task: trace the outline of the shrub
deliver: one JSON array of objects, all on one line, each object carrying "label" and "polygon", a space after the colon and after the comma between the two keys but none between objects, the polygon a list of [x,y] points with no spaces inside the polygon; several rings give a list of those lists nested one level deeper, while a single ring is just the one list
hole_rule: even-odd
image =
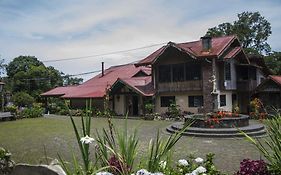
[{"label": "shrub", "polygon": [[43,110],[44,112],[43,108],[38,106],[35,106],[30,108],[26,108],[21,112],[20,116],[22,116],[24,118],[35,118],[42,117],[43,115]]},{"label": "shrub", "polygon": [[262,160],[256,160],[244,159],[240,164],[240,170],[235,174],[238,175],[269,175],[269,171],[268,171],[266,163]]},{"label": "shrub", "polygon": [[14,161],[11,160],[11,153],[3,148],[1,146],[0,149],[0,174],[6,175],[10,174],[12,170],[15,165]]},{"label": "shrub", "polygon": [[167,115],[171,118],[173,118],[177,120],[181,119],[182,115],[181,116],[181,111],[178,104],[177,106],[175,103],[171,103],[169,107],[168,106],[168,110]]},{"label": "shrub", "polygon": [[147,114],[151,114],[153,112],[154,106],[152,103],[146,103],[145,105],[145,109]]},{"label": "shrub", "polygon": [[67,101],[64,101],[60,99],[54,98],[56,99],[52,99],[52,97],[49,102],[47,107],[47,111],[52,114],[68,115]]},{"label": "shrub", "polygon": [[17,107],[14,105],[9,105],[11,106],[6,106],[5,109],[6,112],[10,112],[12,114],[16,114],[17,112]]},{"label": "shrub", "polygon": [[265,141],[265,145],[258,140],[256,140],[241,131],[246,137],[263,155],[267,160],[268,164],[267,163],[270,173],[275,174],[281,174],[281,168],[280,170],[281,164],[281,141],[280,143],[281,137],[281,116],[280,114],[276,114],[272,119],[267,119],[266,118],[265,123],[267,127],[267,131],[269,136]]},{"label": "shrub", "polygon": [[15,105],[20,107],[27,106],[31,106],[34,102],[35,101],[34,98],[25,92],[18,92],[14,94],[12,98]]}]

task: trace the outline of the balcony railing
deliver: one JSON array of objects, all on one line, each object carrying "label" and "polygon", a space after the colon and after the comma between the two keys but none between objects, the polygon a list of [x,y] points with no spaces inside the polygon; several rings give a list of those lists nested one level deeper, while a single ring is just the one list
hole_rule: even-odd
[{"label": "balcony railing", "polygon": [[198,91],[202,90],[202,80],[192,80],[190,81],[178,82],[160,83],[159,81],[158,86],[158,92],[174,92],[191,91]]}]

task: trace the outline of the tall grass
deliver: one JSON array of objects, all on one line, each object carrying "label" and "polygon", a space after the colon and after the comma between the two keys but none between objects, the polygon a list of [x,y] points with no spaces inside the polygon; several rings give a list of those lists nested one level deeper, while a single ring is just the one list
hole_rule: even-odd
[{"label": "tall grass", "polygon": [[132,173],[132,169],[135,161],[139,139],[137,137],[137,132],[136,128],[132,134],[128,134],[127,119],[126,120],[122,131],[115,128],[115,127],[111,122],[110,117],[108,120],[109,126],[109,130],[103,129],[101,135],[97,130],[97,134],[96,138],[98,146],[96,154],[96,159],[100,161],[101,166],[108,166],[112,169],[109,170],[115,174],[122,174],[126,175]]},{"label": "tall grass", "polygon": [[[74,121],[73,117],[70,112],[70,117],[73,128],[76,138],[83,161],[83,168],[80,166],[76,157],[73,153],[72,158],[72,164],[73,166],[70,168],[60,155],[58,155],[58,156],[63,167],[67,174],[88,174],[92,174],[94,169],[94,168],[90,159],[90,151],[89,149],[90,145],[88,144],[83,144],[80,139],[87,136],[90,137],[91,125],[91,118],[89,110],[90,111],[91,111],[92,101],[87,99],[86,104],[86,113],[83,115],[81,117],[82,130],[80,133]],[[71,168],[75,169],[74,170],[75,173],[72,173]]]},{"label": "tall grass", "polygon": [[192,124],[190,123],[188,123],[183,129],[178,132],[174,133],[175,134],[170,135],[168,139],[164,139],[163,137],[160,137],[159,130],[158,131],[155,139],[151,139],[149,143],[147,157],[145,157],[145,160],[147,160],[144,166],[150,172],[156,172],[160,170],[160,169],[159,165],[161,161],[168,158],[169,159],[170,152],[175,145],[179,140],[181,138],[182,134],[186,129],[188,127]]},{"label": "tall grass", "polygon": [[260,142],[260,140],[252,138],[245,133],[243,133],[246,137],[262,154],[267,160],[268,164],[268,167],[272,174],[280,175],[281,173],[281,117],[280,113],[275,113],[277,114],[270,119],[265,120],[265,123],[267,127],[268,136],[270,136],[266,139],[264,144]]}]

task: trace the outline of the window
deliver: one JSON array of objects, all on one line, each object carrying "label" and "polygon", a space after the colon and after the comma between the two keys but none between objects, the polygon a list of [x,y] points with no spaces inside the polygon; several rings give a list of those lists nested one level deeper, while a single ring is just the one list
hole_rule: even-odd
[{"label": "window", "polygon": [[187,63],[186,66],[186,80],[200,80],[201,78],[201,65],[197,63]]},{"label": "window", "polygon": [[254,80],[256,80],[257,76],[256,78],[257,75],[256,74],[256,68],[254,67],[249,67],[249,79]]},{"label": "window", "polygon": [[188,99],[189,107],[202,107],[203,105],[203,96],[189,96]]},{"label": "window", "polygon": [[220,104],[221,108],[222,106],[226,106],[226,95],[220,95]]},{"label": "window", "polygon": [[185,81],[184,80],[184,64],[174,64],[173,66],[172,64],[173,78],[173,82]]},{"label": "window", "polygon": [[227,62],[226,61],[224,65],[224,69],[225,73],[224,71],[225,75],[225,80],[231,80],[231,64]]},{"label": "window", "polygon": [[161,98],[160,96],[161,106],[162,107],[168,107],[171,105],[169,104],[175,103],[175,96],[162,96]]},{"label": "window", "polygon": [[171,66],[169,65],[163,65],[159,66],[159,82],[171,82]]}]

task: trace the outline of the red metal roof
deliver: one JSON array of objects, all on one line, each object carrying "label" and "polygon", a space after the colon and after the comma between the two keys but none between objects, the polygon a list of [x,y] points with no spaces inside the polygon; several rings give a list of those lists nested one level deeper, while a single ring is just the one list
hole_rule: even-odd
[{"label": "red metal roof", "polygon": [[71,92],[71,91],[77,87],[78,86],[68,86],[64,87],[57,87],[46,92],[41,94],[41,96],[61,96]]},{"label": "red metal roof", "polygon": [[233,48],[226,56],[225,54],[224,58],[227,59],[233,58],[242,50],[241,47],[237,47]]},{"label": "red metal roof", "polygon": [[127,78],[119,79],[119,81],[128,86],[139,93],[144,96],[152,96],[156,93],[155,92],[154,88],[152,84],[152,80],[151,76],[146,76],[144,77],[139,77]]},{"label": "red metal roof", "polygon": [[73,87],[62,87],[56,88],[42,94],[44,96],[54,96],[54,94],[58,96],[62,94],[62,98],[100,98],[104,97],[107,88],[108,88],[112,85],[118,80],[116,79],[128,79],[132,78],[135,74],[141,70],[145,72],[150,74],[151,72],[151,68],[140,66],[142,67],[137,67],[136,68],[134,64],[125,64],[127,65],[114,66],[104,71],[104,77],[100,74],[87,81],[80,85]]},{"label": "red metal roof", "polygon": [[279,85],[281,86],[281,76],[276,76],[270,75],[269,78]]},{"label": "red metal roof", "polygon": [[[178,44],[174,43],[171,45],[183,51],[188,53],[192,56],[199,57],[218,57],[236,38],[237,40],[236,36],[231,35],[231,36],[216,37],[212,38],[212,46],[211,50],[207,52],[202,51],[202,44],[201,40],[191,42],[181,43]],[[170,42],[167,45],[162,47],[142,60],[136,64],[137,66],[153,64],[158,57],[164,52],[167,47],[171,46]]]}]

